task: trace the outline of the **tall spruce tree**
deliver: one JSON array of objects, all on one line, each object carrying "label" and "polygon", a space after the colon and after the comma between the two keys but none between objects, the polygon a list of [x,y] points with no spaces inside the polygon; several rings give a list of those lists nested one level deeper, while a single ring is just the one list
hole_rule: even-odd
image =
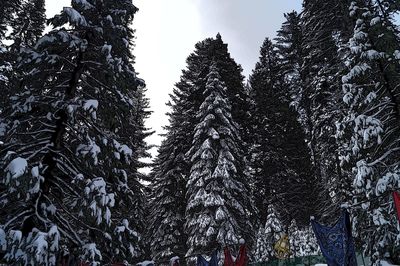
[{"label": "tall spruce tree", "polygon": [[[136,258],[142,261],[148,258],[150,254],[150,250],[146,237],[146,232],[147,222],[146,218],[150,214],[147,208],[148,198],[148,188],[142,184],[151,180],[148,174],[143,173],[142,169],[149,168],[152,164],[144,161],[152,157],[148,151],[153,147],[146,142],[146,138],[155,133],[151,129],[146,127],[145,122],[149,117],[152,112],[149,109],[149,100],[146,96],[146,88],[141,85],[137,87],[133,97],[133,109],[130,117],[124,117],[130,126],[125,133],[124,139],[127,139],[130,147],[134,147],[134,149],[130,159],[129,168],[127,171],[127,182],[129,190],[129,199],[130,205],[126,205],[125,213],[129,214],[129,220],[132,228],[134,228],[141,234],[139,243],[140,255]],[[128,82],[127,87],[131,86]]]},{"label": "tall spruce tree", "polygon": [[187,80],[194,77],[189,72],[184,71],[180,82],[176,84],[176,87],[171,95],[171,101],[167,104],[172,110],[167,114],[169,117],[169,123],[165,128],[165,139],[159,148],[157,157],[154,162],[154,166],[151,174],[150,215],[150,224],[147,233],[151,248],[151,254],[153,259],[160,265],[169,265],[169,259],[175,256],[179,256],[184,264],[184,257],[186,253],[186,235],[183,229],[185,220],[186,196],[186,184],[188,176],[190,172],[190,165],[186,159],[185,154],[189,149],[191,142],[193,131],[193,126],[190,122],[192,109],[191,103],[188,99],[192,89],[192,84]]},{"label": "tall spruce tree", "polygon": [[[227,89],[226,94],[232,106],[232,117],[239,125],[240,129],[240,133],[243,138],[244,143],[250,143],[250,135],[251,130],[249,121],[250,113],[249,96],[243,82],[244,78],[242,74],[242,69],[230,55],[227,44],[223,42],[221,35],[217,34],[216,38],[208,38],[196,44],[196,51],[187,58],[188,66],[188,72],[184,71],[183,76],[188,80],[192,80],[194,87],[191,93],[191,101],[194,106],[193,109],[197,111],[202,102],[202,93],[205,89],[206,77],[208,73],[208,68],[212,61],[216,63],[220,73],[221,79],[226,85]],[[250,155],[246,152],[246,158]]]},{"label": "tall spruce tree", "polygon": [[150,215],[151,219],[148,237],[150,242],[152,258],[159,265],[169,265],[169,259],[175,256],[180,257],[182,262],[186,252],[186,236],[183,230],[185,219],[185,209],[186,205],[185,192],[186,179],[182,174],[182,168],[188,167],[183,159],[184,155],[180,149],[178,135],[182,132],[171,132],[162,143],[157,157],[155,161],[152,174],[153,180],[150,207],[151,205]]},{"label": "tall spruce tree", "polygon": [[399,59],[399,35],[392,16],[398,11],[399,6],[392,1],[352,1],[350,12],[356,22],[353,36],[348,43],[348,71],[343,77],[343,100],[346,105],[344,118],[338,126],[340,138],[344,140],[342,147],[342,159],[344,167],[353,169],[355,194],[352,202],[357,205],[353,213],[358,240],[363,247],[367,254],[371,255],[375,265],[379,265],[380,260],[389,258],[394,262],[399,263],[400,253],[398,246],[400,241],[398,228],[390,193],[400,188],[399,178],[400,134]]},{"label": "tall spruce tree", "polygon": [[136,76],[130,51],[132,32],[129,26],[137,9],[129,0],[113,1],[89,0],[85,1],[73,0],[72,7],[67,7],[50,21],[56,28],[40,39],[33,48],[24,48],[19,64],[24,73],[23,78],[10,99],[12,107],[1,113],[2,117],[12,122],[0,139],[4,142],[0,164],[5,173],[0,180],[0,233],[1,251],[5,253],[4,259],[14,264],[31,265],[41,264],[56,265],[61,247],[65,247],[70,254],[94,265],[104,264],[120,260],[135,261],[142,251],[138,242],[141,237],[135,222],[142,217],[131,217],[130,208],[136,205],[138,187],[132,185],[136,174],[131,172],[131,165],[136,147],[131,137],[137,125],[129,119],[137,116],[135,104],[136,88],[145,85]]},{"label": "tall spruce tree", "polygon": [[282,25],[280,30],[277,31],[277,36],[275,39],[275,43],[276,51],[279,63],[280,72],[283,76],[284,81],[286,85],[285,88],[285,93],[289,98],[290,103],[299,113],[300,121],[304,120],[304,115],[300,106],[299,107],[302,93],[302,87],[301,70],[304,60],[303,43],[304,39],[301,24],[301,17],[296,11],[284,15],[286,20]]},{"label": "tall spruce tree", "polygon": [[186,236],[184,230],[186,199],[186,184],[190,171],[190,165],[185,157],[185,153],[189,150],[194,128],[191,119],[192,117],[193,107],[188,99],[192,88],[192,84],[186,80],[193,77],[189,71],[184,73],[171,96],[172,102],[168,103],[172,110],[168,113],[169,119],[169,124],[165,128],[166,132],[165,139],[162,143],[155,161],[151,176],[150,215],[150,225],[147,232],[151,248],[152,258],[161,265],[165,265],[169,263],[169,259],[174,256],[180,256],[182,263],[186,252]]},{"label": "tall spruce tree", "polygon": [[340,45],[348,40],[349,32],[349,18],[348,13],[349,1],[334,1],[306,0],[303,5],[303,12],[301,20],[303,35],[303,48],[304,60],[300,70],[302,85],[301,99],[299,104],[303,117],[303,123],[306,129],[307,139],[312,157],[314,175],[322,182],[330,185],[321,187],[321,198],[325,197],[320,207],[321,213],[326,219],[337,214],[340,203],[350,197],[345,185],[340,188],[346,191],[339,190],[340,184],[348,183],[348,175],[341,170],[339,155],[339,145],[335,137],[336,128],[335,124],[341,117],[340,107],[336,105],[340,102],[341,93],[340,74],[345,67],[339,55]]},{"label": "tall spruce tree", "polygon": [[[229,102],[236,106],[234,113],[241,124],[241,134],[248,132],[247,119],[243,119],[248,113],[248,107],[244,101],[248,96],[243,84],[242,68],[231,58],[227,48],[227,44],[223,43],[221,36],[218,34],[216,38],[208,38],[195,44],[195,50],[187,59],[187,68],[183,70],[180,80],[176,85],[171,95],[171,101],[167,105],[172,109],[168,114],[170,124],[166,127],[165,140],[160,148],[158,157],[156,159],[152,175],[151,210],[151,225],[148,232],[148,236],[155,236],[151,239],[152,255],[158,262],[168,261],[171,255],[185,256],[186,250],[186,234],[181,226],[185,219],[186,200],[185,196],[186,186],[190,173],[191,163],[185,156],[191,147],[197,121],[196,115],[204,99],[203,93],[205,89],[209,67],[214,59],[219,69],[221,80],[227,84],[227,89],[226,93],[229,98]],[[171,220],[165,217],[173,217],[171,225],[167,222]],[[176,186],[174,191],[172,194],[172,186]]]},{"label": "tall spruce tree", "polygon": [[299,225],[307,225],[310,215],[316,215],[316,205],[320,201],[316,195],[319,187],[312,172],[309,150],[306,145],[304,132],[298,120],[298,115],[290,106],[290,97],[284,77],[285,70],[281,67],[275,47],[270,40],[266,39],[261,47],[260,58],[250,78],[251,94],[254,104],[253,118],[255,146],[253,150],[252,167],[254,171],[255,187],[255,194],[262,224],[265,224],[266,215],[264,209],[272,202],[276,205],[282,221],[286,227],[290,225],[291,220],[296,219]]},{"label": "tall spruce tree", "polygon": [[276,80],[280,78],[274,75],[277,73],[276,54],[273,49],[271,40],[266,39],[263,44],[260,51],[260,60],[256,65],[255,69],[250,77],[249,83],[251,92],[250,95],[253,101],[252,111],[253,135],[253,142],[251,163],[253,172],[254,184],[254,193],[256,201],[256,205],[259,211],[260,223],[265,224],[267,216],[267,207],[270,203],[271,197],[267,198],[272,194],[273,189],[272,184],[274,181],[272,177],[273,173],[280,170],[279,166],[275,165],[277,156],[272,148],[268,146],[268,141],[266,137],[269,133],[266,127],[268,122],[266,116],[266,110],[270,96],[266,94],[268,88],[272,86],[278,86]]},{"label": "tall spruce tree", "polygon": [[252,200],[244,171],[243,151],[241,149],[241,140],[238,126],[232,118],[230,100],[225,96],[226,90],[225,85],[221,80],[216,62],[211,64],[204,93],[206,98],[199,109],[196,117],[198,121],[195,130],[192,147],[188,153],[190,157],[192,165],[187,185],[187,201],[186,214],[187,218],[185,226],[188,237],[188,250],[187,255],[192,255],[204,252],[209,252],[221,246],[237,244],[242,237],[251,245],[253,238],[252,226],[249,218],[252,212]]},{"label": "tall spruce tree", "polygon": [[[17,14],[21,9],[21,0],[12,0],[8,1],[2,1],[0,4],[0,89],[3,96],[0,101],[0,114],[8,103],[8,99],[10,95],[10,91],[12,90],[14,80],[16,76],[15,62],[18,55],[17,51],[12,51],[9,46],[5,44],[6,38],[6,34],[10,27],[12,27],[14,22],[18,20]],[[5,122],[2,118],[1,124],[5,126]]]}]

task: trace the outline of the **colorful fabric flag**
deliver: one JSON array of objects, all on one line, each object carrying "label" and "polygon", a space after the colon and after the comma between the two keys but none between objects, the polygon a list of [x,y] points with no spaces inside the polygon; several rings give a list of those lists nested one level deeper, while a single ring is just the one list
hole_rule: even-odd
[{"label": "colorful fabric flag", "polygon": [[290,248],[289,239],[287,235],[286,234],[281,237],[281,238],[274,246],[275,251],[276,255],[277,258],[282,259],[288,258],[290,254]]},{"label": "colorful fabric flag", "polygon": [[247,251],[245,245],[241,245],[238,256],[235,261],[234,261],[230,251],[229,248],[225,247],[224,252],[225,257],[224,262],[224,266],[243,266],[247,265]]},{"label": "colorful fabric flag", "polygon": [[351,231],[351,224],[349,214],[345,209],[341,215],[341,216],[334,226],[331,227],[322,225],[314,220],[311,221],[312,227],[317,239],[321,249],[321,251],[327,262],[328,266],[353,266],[357,265],[354,244]]},{"label": "colorful fabric flag", "polygon": [[207,261],[202,255],[198,255],[197,260],[197,266],[218,266],[218,252],[217,250],[212,253],[210,261]]},{"label": "colorful fabric flag", "polygon": [[395,205],[397,212],[397,216],[400,223],[400,196],[398,192],[393,192],[393,196]]}]

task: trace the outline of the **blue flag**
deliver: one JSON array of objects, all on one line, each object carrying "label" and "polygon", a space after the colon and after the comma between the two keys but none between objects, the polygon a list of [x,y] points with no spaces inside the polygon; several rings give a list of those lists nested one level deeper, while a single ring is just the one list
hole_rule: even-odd
[{"label": "blue flag", "polygon": [[318,241],[321,251],[327,262],[329,266],[357,266],[354,244],[351,231],[351,224],[349,214],[345,209],[341,215],[341,216],[335,225],[331,227],[322,225],[317,222],[313,220],[311,221],[312,227]]},{"label": "blue flag", "polygon": [[202,255],[198,255],[197,260],[197,266],[218,266],[218,252],[217,250],[212,253],[210,261],[207,261]]}]

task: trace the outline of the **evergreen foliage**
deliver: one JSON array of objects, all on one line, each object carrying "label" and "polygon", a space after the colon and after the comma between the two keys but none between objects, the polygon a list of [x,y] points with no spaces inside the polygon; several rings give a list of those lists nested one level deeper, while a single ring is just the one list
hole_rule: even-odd
[{"label": "evergreen foliage", "polygon": [[[70,6],[48,21],[49,31],[45,34],[45,0],[2,0],[0,5],[0,167],[3,173],[0,177],[0,260],[15,265],[58,265],[62,256],[93,265],[104,265],[119,261],[139,262],[151,255],[158,265],[167,265],[172,257],[180,257],[182,263],[198,254],[209,254],[216,249],[237,244],[245,239],[251,260],[270,261],[276,257],[274,245],[285,232],[289,235],[291,252],[295,256],[315,255],[320,251],[309,224],[310,215],[328,224],[336,220],[340,206],[348,208],[351,214],[357,248],[372,258],[374,266],[385,260],[400,264],[400,232],[391,193],[400,189],[400,34],[396,17],[400,10],[399,0],[303,0],[303,11],[287,13],[275,40],[265,39],[261,47],[259,60],[245,85],[241,66],[234,61],[220,35],[198,42],[170,96],[168,123],[157,156],[152,164],[142,161],[151,157],[146,139],[154,133],[144,123],[151,114],[144,81],[138,78],[134,66],[132,21],[138,9],[128,0],[72,0]],[[152,166],[150,176],[140,171]]]},{"label": "evergreen foliage", "polygon": [[318,200],[315,196],[318,192],[317,181],[313,176],[309,152],[305,140],[305,135],[298,120],[298,114],[289,106],[290,96],[285,88],[285,70],[281,67],[275,47],[270,40],[266,39],[261,47],[260,58],[250,78],[251,94],[255,108],[253,112],[254,134],[256,141],[252,157],[255,183],[255,193],[260,213],[261,222],[266,223],[263,211],[268,201],[273,202],[278,206],[278,211],[284,225],[289,226],[292,218],[302,225],[308,224],[307,216],[316,215]]},{"label": "evergreen foliage", "polygon": [[12,45],[18,47],[22,44],[30,47],[34,46],[37,40],[41,37],[45,27],[46,18],[45,15],[45,0],[32,0],[26,1],[26,0],[22,2],[21,7],[16,14],[17,19],[12,20],[10,24],[12,31],[11,36],[15,43]]},{"label": "evergreen foliage", "polygon": [[239,144],[240,140],[238,125],[233,121],[231,113],[231,106],[225,94],[225,85],[221,80],[216,63],[213,63],[210,68],[204,93],[206,97],[197,114],[198,122],[196,126],[192,146],[188,153],[192,164],[189,178],[187,184],[187,194],[186,221],[185,226],[188,237],[187,243],[189,247],[187,254],[190,255],[213,250],[221,246],[237,244],[241,238],[247,239],[251,246],[252,240],[252,226],[249,219],[252,212],[252,198],[246,182],[246,176],[243,172],[244,168],[243,153]]},{"label": "evergreen foliage", "polygon": [[[169,118],[169,124],[166,128],[165,138],[159,150],[159,154],[156,159],[152,174],[151,211],[151,225],[148,231],[148,236],[155,236],[150,240],[152,248],[152,257],[163,264],[168,261],[170,257],[177,255],[183,258],[187,252],[186,241],[187,236],[180,224],[185,223],[186,197],[186,186],[190,173],[191,163],[185,155],[191,147],[197,121],[196,114],[205,98],[204,91],[206,87],[207,75],[212,61],[217,65],[222,82],[229,85],[224,93],[229,98],[228,102],[238,107],[234,111],[232,107],[232,116],[240,117],[248,114],[249,107],[241,99],[248,101],[247,93],[244,87],[241,67],[232,59],[227,50],[227,44],[223,43],[219,33],[216,38],[208,38],[196,44],[195,50],[187,59],[187,68],[182,71],[182,75],[171,96],[171,100],[168,104],[171,110],[168,114]],[[247,134],[247,120],[237,120],[242,124],[239,129],[241,135]],[[240,142],[235,145],[244,145]]]},{"label": "evergreen foliage", "polygon": [[274,246],[280,239],[284,232],[283,226],[278,218],[277,213],[274,207],[272,205],[268,206],[266,223],[259,229],[257,236],[257,248],[255,256],[256,261],[260,261],[265,262],[269,261],[275,258]]},{"label": "evergreen foliage", "polygon": [[10,122],[4,130],[0,164],[5,173],[1,180],[0,190],[2,250],[7,261],[18,264],[45,264],[54,265],[62,247],[73,256],[96,265],[125,260],[134,261],[144,252],[141,243],[144,219],[140,212],[143,196],[143,189],[136,171],[140,166],[137,159],[145,154],[143,139],[148,133],[139,134],[136,130],[146,116],[146,104],[139,104],[144,99],[139,97],[144,84],[136,75],[130,50],[133,33],[130,25],[137,9],[129,0],[117,1],[86,1],[72,0],[72,7],[65,7],[60,15],[55,16],[51,21],[55,29],[39,39],[33,47],[23,48],[18,66],[23,74],[20,85],[9,99],[11,103],[1,116]]},{"label": "evergreen foliage", "polygon": [[371,255],[376,264],[387,256],[398,262],[400,252],[398,248],[400,237],[398,223],[394,214],[394,207],[391,201],[391,191],[400,189],[399,168],[400,123],[399,80],[399,41],[398,32],[393,21],[393,15],[397,10],[391,1],[352,1],[350,12],[355,21],[354,33],[348,44],[348,70],[342,78],[343,84],[343,100],[346,105],[344,118],[338,125],[338,136],[343,140],[341,157],[344,168],[352,168],[354,175],[354,192],[353,202],[359,206],[354,210],[356,233],[358,239],[367,254]]},{"label": "evergreen foliage", "polygon": [[21,7],[21,4],[22,0],[9,0],[5,1],[1,1],[0,6],[0,40],[1,42],[4,38],[6,34],[8,29],[7,26],[9,26],[15,15]]}]

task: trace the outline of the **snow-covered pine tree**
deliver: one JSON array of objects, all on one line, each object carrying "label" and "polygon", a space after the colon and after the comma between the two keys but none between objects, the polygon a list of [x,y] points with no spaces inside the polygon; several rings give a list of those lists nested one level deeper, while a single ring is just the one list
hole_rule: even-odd
[{"label": "snow-covered pine tree", "polygon": [[39,40],[32,49],[25,48],[19,65],[25,72],[20,84],[11,98],[12,106],[0,115],[13,122],[0,139],[5,143],[1,151],[0,166],[5,172],[0,181],[0,233],[1,251],[6,253],[4,257],[8,262],[25,265],[30,264],[55,265],[62,245],[72,255],[95,265],[124,260],[133,261],[142,253],[138,241],[141,236],[137,229],[131,226],[139,217],[131,218],[130,209],[134,205],[136,187],[132,187],[131,161],[135,149],[129,136],[136,128],[129,118],[135,117],[135,88],[145,85],[136,76],[132,63],[130,39],[132,31],[129,27],[137,8],[128,0],[115,1],[107,0],[72,0],[72,7],[65,7],[61,13],[51,20],[55,28]]},{"label": "snow-covered pine tree", "polygon": [[272,188],[274,182],[273,177],[276,172],[280,170],[277,152],[273,148],[268,146],[268,140],[266,136],[272,134],[267,126],[271,121],[267,121],[266,114],[268,106],[268,101],[272,95],[267,94],[267,89],[276,90],[279,81],[279,77],[275,75],[277,72],[277,58],[272,43],[269,39],[265,39],[260,51],[260,58],[249,80],[250,90],[250,95],[252,99],[252,118],[253,135],[251,165],[254,182],[254,194],[261,227],[266,223],[268,206],[271,200]]},{"label": "snow-covered pine tree", "polygon": [[300,230],[295,220],[292,220],[290,225],[288,228],[288,233],[290,248],[291,255],[294,257],[300,257],[300,241],[301,243],[300,236]]},{"label": "snow-covered pine tree", "polygon": [[266,222],[258,231],[257,237],[255,258],[257,262],[266,262],[271,260],[275,258],[275,253],[274,246],[280,239],[284,232],[283,226],[282,226],[275,209],[273,205],[269,205],[267,208],[267,217]]},{"label": "snow-covered pine tree", "polygon": [[352,1],[350,13],[356,21],[353,36],[348,43],[348,71],[343,77],[343,100],[347,107],[344,111],[346,115],[338,126],[339,131],[338,136],[344,140],[342,147],[343,151],[342,158],[344,167],[353,168],[355,194],[352,202],[359,206],[353,212],[357,237],[367,254],[371,255],[375,265],[379,265],[379,260],[390,258],[399,264],[400,252],[398,248],[400,241],[400,236],[390,192],[400,188],[400,167],[399,163],[400,151],[400,92],[399,88],[400,78],[399,74],[400,64],[400,45],[398,31],[392,19],[399,6],[394,5],[394,1]]},{"label": "snow-covered pine tree", "polygon": [[[180,82],[176,84],[176,87],[171,95],[171,102],[167,103],[171,110],[168,114],[169,118],[169,124],[165,128],[166,132],[164,136],[165,138],[160,147],[156,158],[151,176],[150,215],[150,225],[147,232],[150,243],[152,257],[159,265],[168,265],[170,257],[179,256],[182,263],[186,252],[186,238],[184,230],[186,199],[186,185],[187,179],[190,173],[190,165],[185,157],[185,153],[189,150],[194,129],[194,125],[193,121],[194,113],[192,102],[189,100],[189,96],[192,92],[193,88],[190,79],[194,78],[191,71],[184,71]],[[190,67],[190,60],[191,56],[187,59]]]},{"label": "snow-covered pine tree", "polygon": [[[218,33],[215,39],[213,39],[209,48],[207,56],[208,66],[212,60],[217,64],[220,73],[221,79],[225,84],[227,88],[226,94],[232,106],[231,113],[232,113],[232,117],[238,124],[243,143],[250,145],[251,141],[251,132],[252,134],[250,119],[250,99],[247,91],[244,85],[244,77],[242,74],[243,69],[230,55],[228,48],[228,44],[224,43],[220,34]],[[245,155],[247,159],[249,155],[248,150],[245,150]],[[200,77],[205,78],[202,74]]]},{"label": "snow-covered pine tree", "polygon": [[[36,0],[34,1],[9,1],[1,4],[3,9],[0,9],[1,15],[0,21],[3,21],[5,27],[9,27],[13,31],[12,36],[7,36],[8,39],[12,39],[14,41],[9,45],[2,45],[2,38],[6,37],[0,33],[0,86],[2,93],[2,100],[0,100],[0,109],[4,109],[9,103],[9,97],[13,90],[13,88],[19,86],[18,82],[19,70],[16,66],[18,57],[20,56],[20,45],[27,45],[31,46],[41,37],[45,24],[45,15],[44,0]],[[26,26],[22,27],[23,22]],[[5,16],[3,12],[8,13]]]},{"label": "snow-covered pine tree", "polygon": [[186,183],[190,173],[190,164],[185,155],[190,148],[195,126],[195,122],[196,110],[200,104],[195,101],[198,100],[195,84],[201,84],[197,78],[203,70],[205,64],[207,59],[207,52],[213,39],[208,39],[196,44],[196,50],[187,59],[188,68],[182,71],[182,75],[179,82],[175,84],[175,87],[171,96],[171,101],[167,103],[171,110],[167,115],[169,116],[169,124],[165,128],[164,140],[161,145],[158,156],[155,160],[153,170],[151,175],[152,179],[150,201],[150,224],[147,234],[150,242],[152,258],[161,264],[168,263],[171,256],[177,255],[182,258],[186,255],[186,235],[183,229],[185,220],[186,200]]},{"label": "snow-covered pine tree", "polygon": [[10,52],[10,47],[4,44],[7,32],[9,28],[15,20],[16,13],[20,10],[21,6],[21,0],[11,0],[9,1],[2,1],[0,4],[0,88],[2,95],[0,102],[0,114],[8,102],[7,99],[8,99],[12,80],[15,75],[13,67],[15,59],[18,55]]},{"label": "snow-covered pine tree", "polygon": [[15,42],[13,46],[17,48],[22,44],[32,47],[41,36],[45,27],[46,18],[45,13],[45,0],[25,0],[21,2],[21,6],[16,15],[17,19],[12,20],[10,24],[12,30],[11,37]]},{"label": "snow-covered pine tree", "polygon": [[[186,252],[186,237],[183,230],[185,219],[185,209],[186,205],[185,192],[186,179],[182,174],[182,169],[188,166],[183,160],[184,155],[180,150],[179,136],[181,132],[170,131],[162,143],[157,157],[155,161],[152,176],[153,177],[150,207],[150,227],[148,232],[148,236],[150,243],[152,258],[159,265],[169,265],[169,259],[175,256],[180,257],[182,262]],[[174,122],[169,126],[174,126]]]},{"label": "snow-covered pine tree", "polygon": [[[224,43],[220,34],[213,38],[208,38],[196,44],[196,51],[190,55],[187,60],[188,64],[188,71],[185,70],[182,77],[193,82],[191,92],[190,100],[192,105],[194,104],[194,110],[197,110],[201,104],[203,99],[202,93],[205,89],[206,77],[208,73],[211,62],[215,61],[220,73],[221,79],[225,84],[227,88],[226,94],[232,105],[232,118],[239,124],[240,134],[244,143],[250,143],[251,124],[249,123],[250,113],[249,96],[244,84],[244,78],[241,67],[231,56],[228,50],[228,44]],[[246,150],[246,157],[250,156]]]},{"label": "snow-covered pine tree", "polygon": [[310,215],[316,215],[316,205],[319,199],[315,196],[318,190],[318,183],[313,177],[309,152],[305,140],[305,135],[298,119],[298,113],[289,106],[290,95],[285,78],[286,69],[282,68],[274,46],[270,40],[266,39],[261,47],[260,58],[250,78],[251,94],[254,104],[253,117],[254,133],[254,145],[252,159],[252,164],[255,182],[254,191],[260,213],[261,224],[265,223],[266,215],[264,209],[272,202],[277,206],[282,222],[285,226],[289,226],[292,219],[296,219],[300,225],[308,224]]},{"label": "snow-covered pine tree", "polygon": [[[133,97],[134,101],[134,105],[131,117],[125,119],[129,120],[130,130],[128,127],[124,137],[128,140],[129,146],[135,147],[134,149],[129,166],[127,183],[130,190],[129,197],[126,201],[131,203],[127,205],[125,212],[129,215],[131,227],[135,229],[142,234],[139,242],[139,246],[141,250],[140,261],[143,261],[149,258],[150,254],[150,249],[149,244],[145,239],[148,222],[146,217],[148,217],[149,213],[147,206],[148,200],[148,187],[143,185],[143,181],[149,182],[150,178],[148,174],[143,173],[141,169],[150,167],[153,164],[143,161],[151,157],[149,150],[153,147],[147,144],[146,139],[155,132],[145,126],[145,120],[150,116],[151,112],[149,109],[149,100],[146,96],[146,88],[140,85],[136,90]],[[127,86],[130,86],[128,82]]]},{"label": "snow-covered pine tree", "polygon": [[344,22],[349,20],[348,13],[349,1],[338,1],[305,0],[303,4],[304,9],[302,14],[303,46],[304,61],[301,69],[302,93],[299,105],[303,114],[302,118],[306,129],[307,139],[311,152],[314,171],[316,178],[329,185],[321,187],[322,190],[320,194],[322,199],[319,213],[329,219],[338,213],[338,207],[343,199],[346,192],[339,194],[337,189],[340,183],[346,183],[347,177],[341,170],[339,156],[339,146],[335,137],[335,122],[339,120],[341,115],[339,104],[341,95],[340,72],[345,68],[339,56],[338,51],[341,43],[347,41],[349,24]]},{"label": "snow-covered pine tree", "polygon": [[290,104],[299,112],[300,120],[304,120],[301,108],[299,106],[302,93],[302,82],[300,70],[304,60],[303,44],[303,39],[304,39],[301,26],[301,17],[296,11],[284,15],[286,20],[282,25],[280,30],[277,31],[277,37],[275,38],[275,42],[276,51],[279,62],[280,73],[282,73],[285,84],[285,94],[289,95]]},{"label": "snow-covered pine tree", "polygon": [[228,99],[225,95],[226,88],[220,77],[216,63],[211,64],[204,93],[206,98],[200,107],[197,116],[197,123],[193,140],[193,144],[188,154],[190,156],[192,165],[190,175],[187,184],[187,193],[186,222],[185,226],[188,237],[187,243],[189,248],[187,255],[192,255],[200,253],[207,253],[219,247],[226,245],[237,245],[242,237],[251,246],[253,242],[253,230],[250,218],[253,211],[252,199],[244,171],[243,151],[241,149],[241,142],[238,125],[233,121],[231,113],[231,106]]},{"label": "snow-covered pine tree", "polygon": [[[230,56],[227,48],[227,44],[223,43],[221,36],[218,34],[216,38],[208,38],[195,44],[195,50],[187,59],[187,68],[183,70],[180,80],[175,86],[168,105],[171,109],[169,115],[169,124],[166,128],[165,139],[159,151],[160,153],[156,160],[153,174],[151,204],[151,225],[147,235],[155,236],[151,241],[153,258],[159,261],[169,260],[169,254],[176,254],[182,258],[186,252],[186,237],[181,225],[184,221],[186,204],[185,195],[187,181],[190,174],[191,163],[184,156],[191,147],[196,121],[196,113],[204,99],[204,91],[211,61],[215,60],[218,66],[221,78],[228,88],[226,92],[231,101],[236,107],[233,115],[241,117],[248,113],[248,108],[242,99],[246,99],[247,95],[243,85],[243,77],[241,73],[241,68]],[[177,219],[175,224],[168,224],[168,220],[163,217],[173,217]],[[242,125],[242,133],[247,132],[246,125]],[[175,193],[169,193],[174,185]],[[248,119],[244,119],[243,123],[247,123]],[[166,222],[158,224],[162,220]],[[164,238],[169,240],[164,242]]]},{"label": "snow-covered pine tree", "polygon": [[290,244],[291,254],[294,257],[301,257],[314,255],[318,255],[320,251],[318,243],[313,231],[310,225],[305,226],[299,228],[294,220],[293,220],[289,228],[288,228]]}]

